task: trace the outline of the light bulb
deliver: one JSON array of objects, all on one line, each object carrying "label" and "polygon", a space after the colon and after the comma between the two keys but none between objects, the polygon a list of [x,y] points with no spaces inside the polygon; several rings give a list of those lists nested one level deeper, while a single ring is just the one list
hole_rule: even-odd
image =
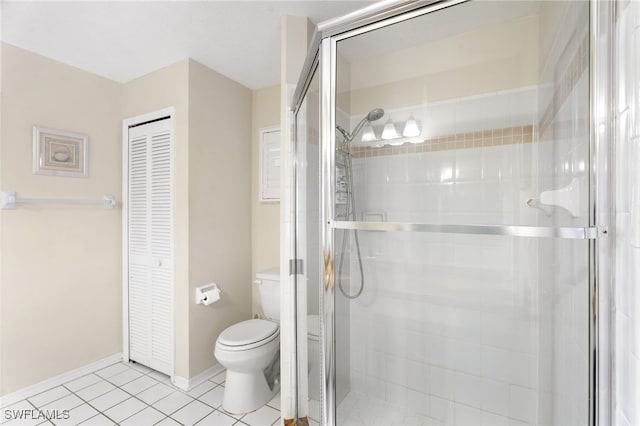
[{"label": "light bulb", "polygon": [[382,133],[381,138],[385,140],[395,139],[400,137],[395,127],[394,123],[392,123],[390,119],[389,119],[385,125]]},{"label": "light bulb", "polygon": [[369,123],[368,125],[366,125],[363,131],[361,139],[362,142],[371,142],[377,139],[373,128]]},{"label": "light bulb", "polygon": [[409,119],[405,124],[402,135],[405,137],[416,137],[420,135],[420,132],[417,121],[411,116]]}]

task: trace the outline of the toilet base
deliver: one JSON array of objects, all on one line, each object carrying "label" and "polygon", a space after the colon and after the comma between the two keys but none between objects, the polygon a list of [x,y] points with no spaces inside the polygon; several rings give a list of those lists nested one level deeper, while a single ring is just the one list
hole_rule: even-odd
[{"label": "toilet base", "polygon": [[222,407],[226,411],[233,414],[242,414],[254,411],[263,406],[268,402],[279,392],[280,388],[279,381],[274,384],[273,389],[270,388],[263,373],[256,374],[237,372],[227,370],[224,395]]}]

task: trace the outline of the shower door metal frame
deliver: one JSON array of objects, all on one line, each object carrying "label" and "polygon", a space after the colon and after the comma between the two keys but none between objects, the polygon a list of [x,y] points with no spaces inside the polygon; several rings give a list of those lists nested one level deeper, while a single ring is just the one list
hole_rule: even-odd
[{"label": "shower door metal frame", "polygon": [[613,33],[615,26],[615,2],[609,1],[590,0],[589,17],[589,170],[589,211],[588,226],[597,230],[597,238],[589,240],[589,422],[591,426],[613,424],[615,401],[614,389],[613,338],[613,282],[611,269],[614,253],[611,248],[612,240],[609,225],[614,223],[615,211],[613,179],[614,138],[613,55]]},{"label": "shower door metal frame", "polygon": [[[611,424],[612,380],[610,302],[611,293],[610,286],[611,280],[608,266],[611,262],[608,227],[612,213],[609,201],[613,195],[610,176],[612,162],[609,153],[612,148],[611,101],[611,36],[613,25],[613,3],[590,0],[589,57],[589,165],[589,215],[587,227],[569,227],[557,228],[526,226],[447,225],[418,223],[379,223],[335,220],[335,104],[337,61],[337,42],[349,38],[472,0],[442,0],[398,1],[388,0],[318,25],[293,98],[292,111],[298,111],[312,75],[317,68],[320,73],[320,133],[321,155],[320,162],[321,226],[320,237],[323,258],[319,281],[322,285],[320,291],[320,329],[322,386],[321,421],[324,425],[336,425],[335,311],[334,272],[334,231],[347,229],[389,232],[403,231],[495,235],[519,237],[573,239],[588,240],[589,299],[585,301],[589,306],[589,347],[588,425],[593,426]],[[607,314],[599,315],[599,303],[606,303]],[[603,388],[609,391],[606,402],[600,399],[600,392]]]}]

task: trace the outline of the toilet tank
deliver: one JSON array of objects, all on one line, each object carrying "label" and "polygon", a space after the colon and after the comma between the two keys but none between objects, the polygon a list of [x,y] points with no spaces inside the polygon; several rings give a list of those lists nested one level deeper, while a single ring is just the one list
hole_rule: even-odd
[{"label": "toilet tank", "polygon": [[279,321],[280,319],[280,273],[279,268],[274,268],[256,273],[256,283],[258,286],[260,297],[260,302],[266,318],[269,319]]}]

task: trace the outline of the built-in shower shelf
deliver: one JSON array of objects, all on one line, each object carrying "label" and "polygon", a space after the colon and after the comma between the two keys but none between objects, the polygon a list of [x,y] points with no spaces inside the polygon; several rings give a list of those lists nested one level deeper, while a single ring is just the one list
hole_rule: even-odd
[{"label": "built-in shower shelf", "polygon": [[415,232],[482,235],[521,237],[570,239],[594,239],[598,237],[598,228],[592,227],[548,227],[513,225],[438,224],[426,223],[382,222],[347,221],[331,221],[330,224],[333,229],[355,230],[379,232],[399,231],[404,232]]}]

